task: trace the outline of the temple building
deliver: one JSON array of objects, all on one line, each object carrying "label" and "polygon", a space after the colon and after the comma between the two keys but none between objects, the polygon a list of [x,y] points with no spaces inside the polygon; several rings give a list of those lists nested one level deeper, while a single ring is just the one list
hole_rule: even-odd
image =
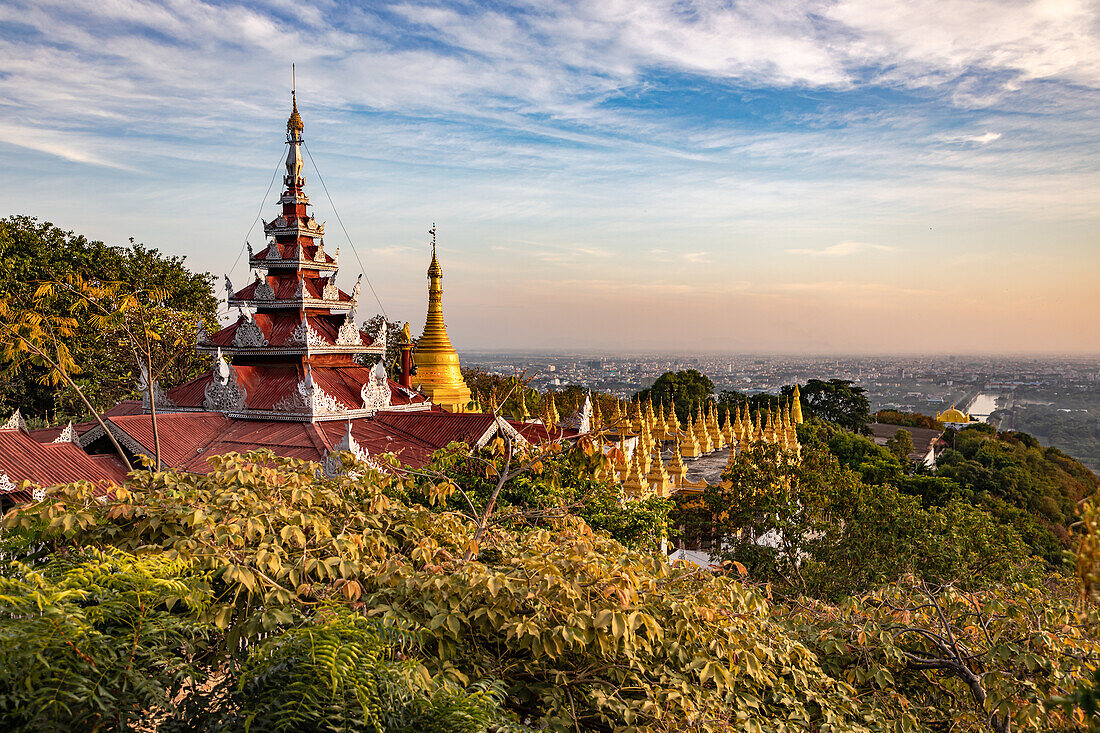
[{"label": "temple building", "polygon": [[[279,456],[319,461],[330,474],[341,469],[340,451],[349,451],[363,460],[372,455],[393,454],[402,465],[420,468],[434,452],[456,441],[480,448],[502,431],[518,443],[546,441],[552,434],[542,423],[509,421],[487,413],[469,412],[471,395],[462,378],[458,356],[447,334],[442,309],[442,269],[437,259],[433,225],[427,317],[422,337],[414,345],[407,323],[400,337],[400,379],[392,380],[386,372],[387,325],[372,337],[357,325],[361,281],[357,279],[349,291],[339,287],[339,249],[326,251],[324,224],[312,217],[304,179],[302,151],[304,124],[292,94],[292,111],[286,125],[287,154],[278,214],[263,225],[267,244],[257,252],[247,245],[253,281],[237,288],[225,277],[227,304],[238,311],[235,321],[215,333],[198,332],[196,349],[212,357],[211,371],[168,390],[144,377],[140,386],[145,399],[121,404],[102,415],[106,429],[95,422],[68,427],[59,443],[59,431],[29,431],[16,414],[0,431],[0,491],[9,501],[31,497],[19,487],[25,480],[44,485],[84,478],[106,486],[124,479],[126,469],[114,455],[113,436],[132,465],[159,452],[163,466],[198,472],[208,471],[207,456],[269,448]],[[552,437],[577,432],[557,427]]]},{"label": "temple building", "polygon": [[961,429],[969,425],[975,424],[981,421],[974,420],[968,413],[965,413],[953,406],[952,407],[936,415],[936,420],[946,428]]}]

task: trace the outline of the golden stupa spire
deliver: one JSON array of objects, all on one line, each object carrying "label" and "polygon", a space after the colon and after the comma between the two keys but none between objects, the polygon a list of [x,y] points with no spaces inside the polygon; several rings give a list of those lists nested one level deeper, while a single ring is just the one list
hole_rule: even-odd
[{"label": "golden stupa spire", "polygon": [[288,119],[287,126],[288,131],[301,133],[304,129],[304,125],[296,104],[296,92],[292,90],[292,112]]},{"label": "golden stupa spire", "polygon": [[436,228],[434,223],[429,231],[431,235],[432,257],[427,273],[429,298],[427,316],[422,336],[417,342],[414,358],[420,390],[436,404],[452,412],[462,412],[469,401],[470,391],[462,377],[458,355],[450,341],[444,320],[442,303],[443,287],[443,272],[438,260],[436,250]]},{"label": "golden stupa spire", "polygon": [[796,426],[804,422],[801,406],[801,401],[800,392],[798,384],[794,385],[792,399],[792,418]]}]

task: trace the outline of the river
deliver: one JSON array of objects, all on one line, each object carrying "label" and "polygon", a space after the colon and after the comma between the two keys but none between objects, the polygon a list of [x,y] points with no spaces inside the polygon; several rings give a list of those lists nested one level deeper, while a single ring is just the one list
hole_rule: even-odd
[{"label": "river", "polygon": [[967,410],[972,417],[977,420],[986,421],[991,413],[997,408],[997,394],[979,393]]}]

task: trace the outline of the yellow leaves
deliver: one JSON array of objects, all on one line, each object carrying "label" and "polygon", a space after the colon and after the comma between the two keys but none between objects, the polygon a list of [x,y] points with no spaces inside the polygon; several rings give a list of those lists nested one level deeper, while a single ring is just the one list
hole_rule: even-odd
[{"label": "yellow leaves", "polygon": [[341,592],[348,601],[358,601],[362,594],[362,587],[358,581],[350,580],[342,584]]},{"label": "yellow leaves", "polygon": [[495,598],[501,589],[505,587],[505,583],[503,578],[494,575],[487,579],[487,587],[491,596]]}]

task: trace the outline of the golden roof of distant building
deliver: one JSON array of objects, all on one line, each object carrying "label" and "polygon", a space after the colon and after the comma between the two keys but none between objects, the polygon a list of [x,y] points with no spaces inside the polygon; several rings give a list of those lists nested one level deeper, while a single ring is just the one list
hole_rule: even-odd
[{"label": "golden roof of distant building", "polygon": [[936,416],[936,420],[942,423],[964,423],[971,422],[970,416],[954,407],[952,407],[940,413]]}]

